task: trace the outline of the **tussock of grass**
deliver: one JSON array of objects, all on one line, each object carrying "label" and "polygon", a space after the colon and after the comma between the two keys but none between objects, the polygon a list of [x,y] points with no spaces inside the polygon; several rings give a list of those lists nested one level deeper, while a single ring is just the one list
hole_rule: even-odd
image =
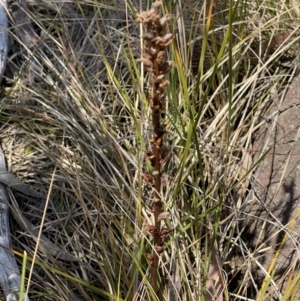
[{"label": "tussock of grass", "polygon": [[[36,225],[40,225],[42,211],[47,210],[42,233],[62,249],[79,258],[79,262],[62,262],[43,250],[39,251],[30,283],[24,282],[29,288],[30,300],[71,300],[76,297],[86,300],[154,300],[155,296],[148,281],[149,267],[145,254],[151,252],[143,227],[146,220],[152,219],[149,210],[151,194],[141,175],[150,172],[150,167],[144,161],[151,127],[146,96],[148,88],[136,59],[140,57],[139,27],[134,20],[140,8],[138,1],[110,1],[38,2],[32,1],[30,6],[31,16],[35,27],[41,34],[41,45],[30,50],[35,59],[43,66],[42,74],[37,74],[30,68],[30,52],[24,52],[14,58],[13,78],[7,84],[1,104],[1,140],[6,151],[9,169],[25,182],[47,195],[53,172],[54,180],[48,208],[44,209],[44,202],[26,199],[18,195],[19,204],[29,220]],[[160,263],[162,272],[167,280],[163,300],[205,300],[205,282],[212,252],[211,245],[218,242],[225,282],[222,289],[227,292],[233,274],[241,273],[241,279],[234,290],[228,292],[230,300],[243,300],[253,275],[250,269],[251,253],[237,236],[236,223],[246,195],[253,167],[249,153],[253,133],[260,125],[262,114],[273,100],[274,90],[280,97],[293,74],[291,69],[282,65],[282,57],[298,45],[298,38],[284,41],[281,45],[269,45],[266,41],[287,30],[295,33],[299,31],[298,22],[291,7],[271,1],[260,3],[244,1],[204,5],[199,1],[177,1],[177,4],[165,4],[163,9],[174,16],[170,30],[176,31],[176,41],[172,45],[169,55],[177,66],[169,75],[171,84],[167,93],[168,123],[166,137],[171,156],[165,167],[166,183],[162,196],[164,210],[170,213],[167,223],[174,231],[166,243],[166,251]],[[28,253],[27,264],[29,268],[36,243],[13,222],[14,245],[21,265],[23,249]],[[244,256],[240,266],[232,267],[233,258],[242,249]],[[276,282],[270,281],[268,286],[276,286]]]}]

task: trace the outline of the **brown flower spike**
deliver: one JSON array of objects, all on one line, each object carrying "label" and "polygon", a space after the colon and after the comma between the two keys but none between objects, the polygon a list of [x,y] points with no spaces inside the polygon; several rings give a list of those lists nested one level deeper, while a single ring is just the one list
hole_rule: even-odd
[{"label": "brown flower spike", "polygon": [[165,89],[170,85],[169,81],[165,79],[165,76],[170,70],[174,66],[173,62],[166,60],[167,54],[166,49],[172,42],[175,36],[171,33],[166,33],[167,22],[172,18],[168,15],[161,17],[159,14],[159,9],[163,1],[155,1],[152,5],[149,11],[142,12],[138,15],[137,22],[143,24],[145,28],[145,33],[143,36],[144,43],[142,57],[138,61],[144,64],[145,68],[151,75],[151,92],[148,99],[152,113],[153,136],[149,140],[152,145],[151,151],[147,151],[148,158],[153,168],[153,172],[151,176],[153,180],[147,179],[147,182],[152,182],[154,188],[153,203],[154,225],[148,227],[151,228],[150,234],[153,235],[153,250],[151,260],[151,282],[153,290],[157,293],[159,291],[158,282],[159,257],[164,249],[164,239],[169,231],[165,228],[161,230],[161,221],[167,214],[163,212],[162,207],[161,195],[162,181],[162,175],[161,166],[165,163],[166,155],[166,151],[163,147],[163,138],[165,131],[165,123],[163,117],[162,111],[165,107],[166,96]]}]

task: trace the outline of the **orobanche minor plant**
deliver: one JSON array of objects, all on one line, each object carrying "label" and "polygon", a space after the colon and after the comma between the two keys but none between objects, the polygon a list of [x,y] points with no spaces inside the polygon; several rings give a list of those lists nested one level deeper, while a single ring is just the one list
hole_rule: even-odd
[{"label": "orobanche minor plant", "polygon": [[163,210],[163,206],[161,198],[162,178],[162,166],[165,162],[167,157],[166,150],[163,146],[163,137],[165,133],[165,129],[166,123],[162,114],[165,106],[166,97],[165,90],[170,83],[164,76],[169,72],[174,63],[166,59],[166,47],[172,43],[174,37],[172,33],[166,33],[166,26],[171,17],[170,15],[160,16],[159,11],[162,1],[155,1],[152,5],[149,11],[142,12],[138,15],[137,22],[142,23],[145,27],[145,33],[142,38],[144,42],[142,56],[142,58],[138,60],[143,63],[146,69],[151,75],[150,91],[148,99],[152,113],[152,117],[153,135],[149,140],[152,146],[152,150],[147,151],[147,156],[152,165],[153,171],[151,175],[143,175],[154,188],[152,209],[154,216],[154,224],[146,227],[149,234],[153,236],[153,252],[146,257],[150,260],[151,268],[151,284],[154,292],[159,292],[158,281],[159,257],[164,249],[164,239],[170,232],[166,227],[162,227],[161,222],[167,215]]}]

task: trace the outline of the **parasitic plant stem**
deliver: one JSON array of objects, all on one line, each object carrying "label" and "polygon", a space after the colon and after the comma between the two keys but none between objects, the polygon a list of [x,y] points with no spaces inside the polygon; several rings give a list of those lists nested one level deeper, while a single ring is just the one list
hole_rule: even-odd
[{"label": "parasitic plant stem", "polygon": [[152,254],[148,254],[147,258],[150,260],[151,268],[151,283],[153,290],[157,293],[159,290],[158,279],[159,263],[160,255],[164,249],[164,240],[169,231],[165,228],[162,229],[161,222],[163,214],[163,206],[161,198],[162,176],[162,164],[165,162],[163,144],[163,138],[165,131],[165,125],[162,114],[166,99],[165,89],[170,83],[165,79],[165,75],[169,72],[174,63],[166,60],[166,48],[173,40],[174,36],[170,33],[166,33],[166,28],[167,24],[170,19],[169,15],[161,17],[159,14],[159,8],[163,1],[155,1],[152,5],[149,11],[145,11],[138,15],[137,23],[142,23],[145,27],[145,33],[143,37],[143,49],[142,58],[138,60],[143,63],[147,70],[151,75],[151,92],[148,99],[152,113],[152,117],[153,135],[150,140],[152,143],[151,150],[147,151],[148,157],[152,165],[153,170],[152,175],[145,175],[145,178],[150,179],[151,183],[154,188],[152,209],[154,216],[154,225],[148,225],[148,231],[153,237],[153,249]]}]

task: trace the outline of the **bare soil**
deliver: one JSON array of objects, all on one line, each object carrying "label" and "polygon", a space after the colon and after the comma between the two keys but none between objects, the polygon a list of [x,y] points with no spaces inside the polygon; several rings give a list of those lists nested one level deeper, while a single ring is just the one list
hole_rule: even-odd
[{"label": "bare soil", "polygon": [[281,280],[282,285],[276,290],[270,290],[270,300],[281,300],[281,294],[286,288],[287,279],[293,279],[293,270],[298,271],[300,255],[299,246],[300,218],[300,184],[299,179],[300,167],[300,78],[298,75],[293,81],[286,95],[282,100],[274,95],[273,103],[263,117],[263,123],[256,135],[253,147],[256,161],[263,153],[268,152],[256,169],[250,193],[248,197],[240,228],[245,227],[242,235],[249,249],[244,252],[251,257],[251,268],[256,283],[252,287],[253,293],[257,293],[265,276],[264,268],[267,272],[278,250],[279,255],[274,266],[276,283]]}]

